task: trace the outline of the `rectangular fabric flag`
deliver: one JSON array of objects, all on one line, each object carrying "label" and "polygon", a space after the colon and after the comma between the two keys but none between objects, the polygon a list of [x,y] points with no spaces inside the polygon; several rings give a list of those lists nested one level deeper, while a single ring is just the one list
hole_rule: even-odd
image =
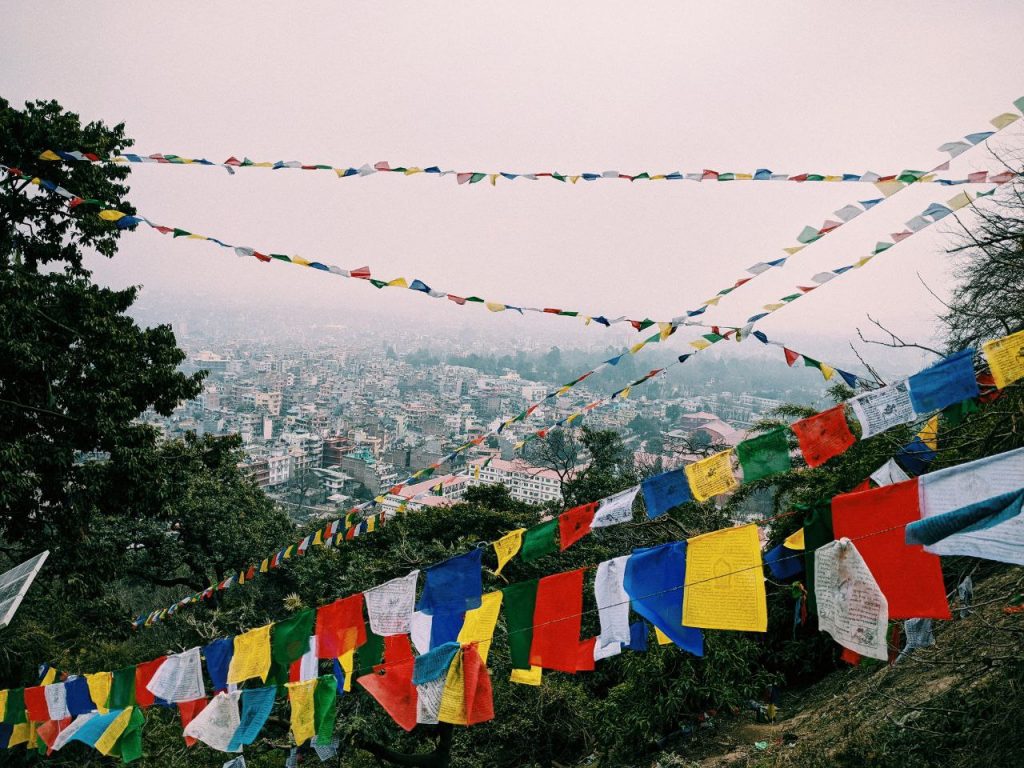
[{"label": "rectangular fabric flag", "polygon": [[603,499],[599,502],[592,523],[593,528],[607,527],[631,521],[633,515],[632,510],[634,501],[641,487],[635,486]]},{"label": "rectangular fabric flag", "polygon": [[414,610],[416,586],[420,570],[414,570],[405,576],[388,581],[363,593],[370,628],[376,634],[382,636],[409,633],[411,616]]},{"label": "rectangular fabric flag", "polygon": [[319,658],[337,658],[355,649],[366,641],[365,625],[363,615],[363,596],[361,592],[321,607],[317,610],[316,631]]},{"label": "rectangular fabric flag", "polygon": [[512,666],[516,670],[527,670],[531,669],[530,652],[532,642],[535,606],[538,581],[536,579],[510,585],[502,590],[505,609],[506,632]]},{"label": "rectangular fabric flag", "polygon": [[843,453],[855,444],[856,440],[847,424],[844,404],[839,405],[808,418],[793,423],[790,428],[796,434],[801,451],[808,466],[812,468],[820,466],[832,458]]},{"label": "rectangular fabric flag", "polygon": [[819,629],[829,634],[840,645],[859,654],[884,661],[888,660],[887,632],[888,626],[888,608],[887,601],[872,573],[852,542],[843,539],[818,548],[815,553],[815,587]]},{"label": "rectangular fabric flag", "polygon": [[924,414],[939,410],[955,403],[979,396],[979,391],[973,367],[973,349],[965,349],[942,360],[925,370],[911,376],[908,380],[911,400],[915,411],[920,414]]},{"label": "rectangular fabric flag", "polygon": [[283,621],[273,624],[270,637],[271,651],[271,671],[267,680],[272,684],[285,685],[289,680],[289,668],[295,662],[301,659],[309,649],[309,639],[314,629],[315,613],[311,608],[302,611]]},{"label": "rectangular fabric flag", "polygon": [[991,370],[996,387],[1002,389],[1024,377],[1024,330],[1018,332],[1002,338],[986,342],[981,346],[984,356]]},{"label": "rectangular fabric flag", "polygon": [[76,676],[68,679],[65,684],[68,713],[73,717],[89,713],[97,708],[90,695],[87,679],[83,676]]},{"label": "rectangular fabric flag", "polygon": [[764,561],[773,577],[778,581],[787,582],[794,580],[804,572],[802,553],[786,548],[783,543],[764,553]]},{"label": "rectangular fabric flag", "polygon": [[112,683],[109,698],[106,704],[111,709],[125,709],[135,704],[135,690],[136,668],[132,666],[113,671]]},{"label": "rectangular fabric flag", "polygon": [[629,555],[601,562],[598,566],[594,584],[594,589],[601,630],[596,645],[598,650],[630,643],[629,608],[629,597],[624,588],[625,570]]},{"label": "rectangular fabric flag", "polygon": [[203,648],[203,654],[206,661],[207,671],[210,677],[215,693],[226,689],[228,684],[228,673],[234,650],[233,638],[221,638],[212,642]]},{"label": "rectangular fabric flag", "polygon": [[271,712],[274,704],[277,692],[277,686],[268,686],[263,688],[246,689],[241,692],[241,708],[240,723],[232,737],[227,751],[239,751],[242,746],[254,744]]},{"label": "rectangular fabric flag", "polygon": [[462,613],[479,607],[481,603],[482,585],[482,550],[476,548],[468,553],[454,557],[429,567],[424,571],[425,581],[423,590],[415,609],[429,615]]},{"label": "rectangular fabric flag", "polygon": [[750,524],[708,533],[688,540],[686,571],[686,587],[684,591],[682,621],[686,626],[714,629],[765,632],[767,628],[767,608],[760,543],[756,524]]},{"label": "rectangular fabric flag", "polygon": [[702,502],[715,496],[726,493],[737,487],[738,483],[732,471],[731,460],[733,450],[729,449],[688,465],[684,468],[690,487],[693,496],[697,501]]},{"label": "rectangular fabric flag", "polygon": [[152,706],[155,702],[155,698],[148,688],[148,684],[154,675],[166,661],[166,657],[162,656],[157,659],[142,663],[136,666],[135,675],[135,702],[138,707],[147,707]]},{"label": "rectangular fabric flag", "polygon": [[703,656],[703,637],[700,629],[683,626],[682,622],[687,546],[686,541],[676,541],[653,547],[634,549],[626,564],[623,586],[630,598],[633,609],[659,629],[679,647],[697,656]]},{"label": "rectangular fabric flag", "polygon": [[505,566],[519,551],[522,545],[523,535],[526,530],[525,527],[511,531],[493,543],[498,565],[495,571],[495,575],[500,575],[502,570]]},{"label": "rectangular fabric flag", "polygon": [[411,658],[404,662],[386,665],[383,669],[383,674],[365,674],[357,678],[357,682],[370,693],[400,727],[409,732],[417,725],[417,687],[412,683],[414,662]]},{"label": "rectangular fabric flag", "polygon": [[197,647],[176,655],[168,656],[146,685],[152,695],[169,703],[177,703],[205,698],[206,694],[203,679],[200,649]]},{"label": "rectangular fabric flag", "polygon": [[523,535],[521,557],[524,562],[531,562],[541,557],[558,551],[558,545],[556,541],[556,535],[559,525],[557,517],[534,526],[527,530]]},{"label": "rectangular fabric flag", "polygon": [[597,501],[578,506],[564,512],[557,517],[559,524],[559,535],[560,549],[564,551],[581,538],[590,533],[592,524],[597,506]]},{"label": "rectangular fabric flag", "polygon": [[334,674],[320,676],[314,691],[314,723],[316,735],[313,743],[323,746],[330,745],[333,734],[337,712],[337,680]]},{"label": "rectangular fabric flag", "polygon": [[[232,656],[228,667],[227,683],[232,684],[242,683],[252,678],[257,678],[265,682],[269,673],[271,665],[270,639],[271,625],[264,626],[239,635],[235,636]],[[218,705],[223,708],[225,704]],[[237,710],[237,700],[235,706]]]},{"label": "rectangular fabric flag", "polygon": [[[112,685],[112,672],[99,672],[85,675],[91,698],[96,705],[97,710],[102,714],[106,714],[108,710],[107,703]],[[6,718],[4,722],[9,722]]]},{"label": "rectangular fabric flag", "polygon": [[[232,740],[240,725],[239,702],[242,691],[236,691],[229,693],[219,692],[201,712],[200,712],[188,723],[183,732],[185,736],[201,741],[216,750],[223,752],[239,751],[230,749]],[[267,657],[269,665],[269,647]]]},{"label": "rectangular fabric flag", "polygon": [[907,380],[902,381],[861,394],[851,400],[850,404],[862,430],[861,439],[865,439],[899,425],[913,421],[918,416],[912,404]]},{"label": "rectangular fabric flag", "polygon": [[739,443],[735,449],[743,474],[743,483],[749,483],[766,477],[790,471],[791,463],[786,427],[781,427]]},{"label": "rectangular fabric flag", "polygon": [[486,664],[503,599],[503,594],[500,590],[483,595],[480,608],[466,612],[464,622],[458,636],[458,643],[462,645],[476,644],[482,661]]},{"label": "rectangular fabric flag", "polygon": [[683,469],[677,469],[647,478],[641,484],[647,516],[652,519],[659,517],[674,507],[692,501],[692,496],[686,474]]},{"label": "rectangular fabric flag", "polygon": [[[957,466],[925,474],[918,480],[922,521],[927,521],[958,510],[964,510],[1004,496],[1001,510],[991,510],[992,517],[1000,521],[993,525],[982,524],[975,528],[956,533],[926,547],[926,551],[939,555],[977,557],[1020,565],[1024,565],[1024,516],[1010,514],[1014,498],[1005,498],[1007,494],[1013,494],[1024,489],[1024,447]],[[1004,518],[994,517],[1005,512]],[[979,522],[986,518],[979,516]]]},{"label": "rectangular fabric flag", "polygon": [[834,540],[834,535],[832,517],[832,510],[830,501],[824,501],[806,510],[803,529],[804,535],[804,557],[807,607],[809,612],[816,613],[814,561],[814,554],[817,549],[830,543]]},{"label": "rectangular fabric flag", "polygon": [[878,486],[883,486],[905,481],[910,479],[908,476],[894,459],[890,458],[886,463],[870,475],[870,479]]},{"label": "rectangular fabric flag", "polygon": [[288,696],[291,710],[290,723],[290,729],[297,746],[301,746],[315,736],[314,690],[318,681],[315,679],[307,681],[287,684]]},{"label": "rectangular fabric flag", "polygon": [[920,518],[918,498],[918,481],[912,480],[875,489],[836,496],[832,501],[833,528],[836,538],[846,537],[854,542],[889,603],[889,619],[926,618],[950,619],[939,558],[927,552],[921,546],[905,544],[905,525]]},{"label": "rectangular fabric flag", "polygon": [[576,672],[578,647],[581,626],[583,569],[542,577],[537,584],[533,622],[533,636],[530,651],[530,665],[571,673]]}]

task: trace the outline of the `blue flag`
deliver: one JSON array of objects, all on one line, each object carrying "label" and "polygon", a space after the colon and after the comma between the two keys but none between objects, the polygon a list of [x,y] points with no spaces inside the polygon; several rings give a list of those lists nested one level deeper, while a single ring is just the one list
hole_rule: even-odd
[{"label": "blue flag", "polygon": [[911,442],[903,446],[894,458],[906,471],[913,475],[921,475],[935,458],[937,454],[918,435]]},{"label": "blue flag", "polygon": [[945,408],[950,405],[979,396],[979,391],[973,368],[973,349],[965,349],[944,359],[927,369],[911,376],[908,381],[911,401],[916,412],[922,415]]},{"label": "blue flag", "polygon": [[110,726],[122,713],[124,709],[116,709],[104,714],[96,714],[90,719],[70,737],[69,741],[79,741],[88,745],[93,748],[97,741],[106,731]]},{"label": "blue flag", "polygon": [[781,544],[765,554],[764,560],[774,578],[783,582],[791,580],[803,573],[804,568],[803,563],[804,553],[800,551],[788,550]]},{"label": "blue flag", "polygon": [[480,607],[482,594],[482,549],[476,549],[468,553],[448,559],[425,570],[425,584],[416,609],[428,615],[441,614],[458,614]]},{"label": "blue flag", "polygon": [[653,519],[665,514],[670,508],[692,501],[692,494],[684,470],[678,469],[648,478],[642,481],[642,491],[648,517]]},{"label": "blue flag", "polygon": [[451,663],[461,646],[456,642],[449,642],[415,658],[412,683],[418,685],[433,681],[447,674]]},{"label": "blue flag", "polygon": [[223,638],[214,641],[203,648],[203,654],[206,660],[207,670],[213,684],[214,691],[226,690],[227,686],[227,678],[228,670],[233,653],[233,638]]},{"label": "blue flag", "polygon": [[933,545],[946,538],[958,533],[967,533],[994,527],[1020,514],[1024,505],[1024,488],[999,495],[952,511],[915,521],[907,525],[905,531],[905,540],[907,544]]},{"label": "blue flag", "polygon": [[65,681],[66,704],[69,714],[75,717],[79,715],[86,714],[97,708],[92,699],[89,690],[87,680],[83,675]]},{"label": "blue flag", "polygon": [[624,578],[624,588],[630,598],[634,610],[658,628],[678,646],[697,656],[703,656],[703,637],[700,629],[682,626],[683,589],[686,569],[686,541],[677,541],[654,547],[635,549],[627,561]]},{"label": "blue flag", "polygon": [[637,652],[646,652],[648,649],[648,644],[649,626],[644,620],[633,622],[630,626],[630,639],[628,644],[623,648]]},{"label": "blue flag", "polygon": [[241,696],[242,707],[239,725],[229,744],[228,751],[236,751],[242,746],[254,743],[268,718],[272,710],[277,692],[277,686],[266,687],[243,690]]}]

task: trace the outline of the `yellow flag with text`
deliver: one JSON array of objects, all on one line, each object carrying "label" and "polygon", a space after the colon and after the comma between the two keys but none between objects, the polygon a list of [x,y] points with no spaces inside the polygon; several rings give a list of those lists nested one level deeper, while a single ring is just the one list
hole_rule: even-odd
[{"label": "yellow flag with text", "polygon": [[689,465],[685,466],[685,472],[692,494],[697,501],[704,501],[712,497],[729,491],[737,487],[738,483],[733,473],[731,462],[732,448]]},{"label": "yellow flag with text", "polygon": [[767,610],[760,542],[756,525],[750,524],[704,534],[687,541],[685,585],[683,593],[683,613],[682,622],[685,626],[710,629],[765,632],[767,628]]},{"label": "yellow flag with text", "polygon": [[314,698],[314,694],[318,679],[314,678],[311,680],[287,684],[288,695],[291,711],[290,726],[296,745],[302,745],[315,735]]},{"label": "yellow flag with text", "polygon": [[233,655],[229,666],[227,682],[236,684],[257,677],[265,681],[269,672],[271,662],[270,639],[271,624],[238,635],[234,638]]},{"label": "yellow flag with text", "polygon": [[478,643],[477,649],[482,661],[486,664],[493,635],[502,603],[503,593],[500,590],[483,594],[480,607],[466,612],[464,622],[457,639],[461,645],[467,645],[473,643]]}]

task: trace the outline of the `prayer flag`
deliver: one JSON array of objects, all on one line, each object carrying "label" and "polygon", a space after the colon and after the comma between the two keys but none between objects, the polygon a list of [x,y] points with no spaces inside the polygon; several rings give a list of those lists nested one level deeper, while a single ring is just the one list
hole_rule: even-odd
[{"label": "prayer flag", "polygon": [[[257,677],[266,682],[271,665],[271,658],[270,635],[272,625],[269,624],[234,637],[233,652],[228,668],[227,683],[241,683]],[[237,711],[237,700],[234,707]],[[225,704],[220,704],[219,707],[223,708]]]},{"label": "prayer flag", "polygon": [[936,456],[936,452],[925,443],[920,436],[915,436],[911,442],[903,446],[894,458],[904,468],[909,472],[915,475],[922,475]]},{"label": "prayer flag", "polygon": [[325,745],[330,744],[333,735],[336,716],[337,702],[337,678],[332,674],[319,677],[314,692],[314,723],[316,736],[314,744]]},{"label": "prayer flag", "polygon": [[842,646],[859,654],[884,661],[888,660],[887,634],[888,626],[888,606],[886,598],[863,558],[851,540],[844,538],[817,549],[815,553],[815,588],[819,629],[829,634]]},{"label": "prayer flag", "polygon": [[[108,710],[107,704],[112,686],[112,672],[100,672],[85,675],[91,699],[96,705],[97,710],[102,714],[106,714]],[[4,722],[11,722],[5,719]]]},{"label": "prayer flag", "polygon": [[268,686],[263,688],[246,689],[241,692],[241,708],[240,723],[229,743],[227,751],[239,751],[242,746],[254,744],[271,712],[274,704],[277,692],[277,686]]},{"label": "prayer flag", "polygon": [[468,553],[454,557],[429,567],[424,571],[425,579],[424,587],[416,609],[428,615],[461,613],[477,608],[481,605],[482,582],[482,550],[475,549]]},{"label": "prayer flag", "polygon": [[416,586],[419,574],[417,569],[404,576],[388,581],[363,593],[370,626],[374,633],[383,636],[395,634],[405,634],[409,632],[411,615],[414,609]]},{"label": "prayer flag", "polygon": [[356,680],[371,694],[399,726],[410,732],[417,724],[417,690],[412,681],[414,661],[410,659],[402,663],[385,665],[380,673],[365,674]]},{"label": "prayer flag", "polygon": [[804,530],[802,527],[784,539],[783,546],[792,550],[805,550],[805,537]]},{"label": "prayer flag", "polygon": [[492,543],[497,557],[498,566],[495,571],[495,575],[499,575],[505,566],[519,551],[522,545],[523,539],[523,535],[526,529],[522,528],[511,531],[498,540]]},{"label": "prayer flag", "polygon": [[744,484],[777,474],[790,471],[791,463],[786,427],[780,427],[739,443],[735,449],[743,474]]},{"label": "prayer flag", "polygon": [[731,460],[733,450],[729,449],[715,454],[709,457],[688,465],[684,468],[692,494],[697,501],[702,502],[712,497],[732,490],[739,485],[732,471]]},{"label": "prayer flag", "polygon": [[541,667],[535,666],[531,666],[527,669],[522,669],[514,668],[511,670],[510,681],[514,683],[536,686],[541,685],[543,671]]},{"label": "prayer flag", "polygon": [[564,512],[558,516],[560,549],[564,551],[581,538],[591,532],[591,527],[597,507],[597,501],[578,506]]},{"label": "prayer flag", "polygon": [[853,412],[861,427],[861,439],[865,439],[897,426],[914,420],[918,416],[912,404],[907,380],[903,380],[859,395],[850,401]]},{"label": "prayer flag", "polygon": [[319,658],[337,658],[363,644],[366,640],[365,626],[363,616],[363,596],[361,592],[349,597],[337,600],[318,609],[316,619],[316,632]]},{"label": "prayer flag", "polygon": [[112,685],[107,705],[110,709],[125,709],[135,704],[136,674],[136,668],[134,666],[113,671]]},{"label": "prayer flag", "polygon": [[824,502],[807,509],[804,519],[804,556],[807,609],[812,613],[816,613],[815,593],[814,554],[817,549],[833,541],[834,537],[832,518],[832,510],[829,502]]},{"label": "prayer flag", "polygon": [[991,370],[996,387],[1002,389],[1024,377],[1024,330],[1005,337],[986,342],[982,346],[984,356]]},{"label": "prayer flag", "polygon": [[503,594],[500,590],[483,595],[480,607],[466,612],[464,622],[458,636],[458,643],[463,645],[476,644],[481,658],[485,665],[492,643],[493,635],[502,603]]},{"label": "prayer flag", "polygon": [[284,685],[289,681],[289,667],[301,658],[309,649],[309,638],[313,631],[315,618],[315,612],[311,609],[306,609],[283,621],[272,625],[270,636],[271,654],[271,669],[268,680],[273,684]]},{"label": "prayer flag", "polygon": [[444,686],[438,718],[442,722],[464,725],[471,725],[490,720],[494,718],[492,689],[489,674],[474,645],[466,645],[455,657],[448,671]]},{"label": "prayer flag", "polygon": [[153,696],[171,703],[176,703],[204,698],[206,694],[203,679],[200,649],[197,647],[176,655],[168,656],[145,685]]},{"label": "prayer flag", "polygon": [[576,671],[576,655],[581,625],[583,568],[540,578],[537,584],[533,622],[533,635],[529,658],[531,665],[572,673]]},{"label": "prayer flag", "polygon": [[832,408],[805,419],[793,423],[790,428],[796,434],[801,451],[809,467],[817,467],[825,463],[830,459],[843,453],[851,447],[856,441],[847,424],[844,406],[840,404]]},{"label": "prayer flag", "polygon": [[559,551],[555,538],[555,534],[559,527],[558,518],[553,519],[536,525],[525,531],[522,542],[521,557],[524,562],[531,562],[545,555]]},{"label": "prayer flag", "polygon": [[506,630],[512,667],[516,670],[527,670],[531,669],[530,654],[532,643],[534,618],[538,581],[534,580],[521,582],[505,587],[502,591],[505,608]]},{"label": "prayer flag", "polygon": [[220,692],[188,723],[184,730],[184,735],[203,742],[212,748],[222,752],[239,751],[230,749],[232,740],[240,725],[239,702],[241,691],[235,691],[230,693]]},{"label": "prayer flag", "polygon": [[682,622],[687,544],[684,540],[654,547],[635,549],[626,563],[623,586],[630,598],[633,609],[657,627],[679,647],[697,656],[703,656],[703,638],[700,629],[683,626]]},{"label": "prayer flag", "polygon": [[634,501],[640,489],[638,485],[615,494],[600,501],[593,518],[592,527],[597,528],[610,526],[630,521],[632,517],[632,509]]},{"label": "prayer flag", "polygon": [[911,479],[891,457],[885,464],[870,475],[870,479],[879,486],[883,486],[905,481]]},{"label": "prayer flag", "polygon": [[713,629],[763,632],[767,630],[767,609],[760,544],[756,525],[750,524],[712,532],[689,539],[686,561],[686,587],[683,598],[683,622],[686,626]]},{"label": "prayer flag", "polygon": [[911,400],[915,411],[920,414],[936,411],[958,402],[979,396],[979,391],[973,368],[973,349],[965,349],[942,360],[927,369],[911,376],[908,380]]},{"label": "prayer flag", "polygon": [[65,683],[65,689],[66,703],[69,714],[74,717],[88,713],[97,708],[90,695],[87,679],[83,676],[77,676],[68,679]]},{"label": "prayer flag", "polygon": [[314,691],[318,681],[314,679],[307,681],[287,684],[288,695],[291,712],[290,721],[290,729],[296,744],[300,746],[310,740],[315,734],[314,699]]},{"label": "prayer flag", "polygon": [[629,608],[629,597],[624,588],[625,570],[629,555],[601,562],[597,569],[594,585],[594,592],[599,615],[601,631],[597,641],[597,647],[602,649],[610,646],[630,643]]},{"label": "prayer flag", "polygon": [[156,659],[137,665],[135,672],[135,703],[140,707],[148,707],[153,705],[155,701],[154,695],[148,688],[148,684],[154,675],[166,661],[166,657],[162,656]]},{"label": "prayer flag", "polygon": [[939,558],[919,546],[905,544],[905,525],[920,518],[917,480],[912,480],[875,489],[837,496],[832,501],[834,535],[855,541],[860,553],[887,599],[890,619],[919,618],[951,619],[946,598]]},{"label": "prayer flag", "polygon": [[788,582],[798,577],[804,570],[802,553],[795,554],[793,550],[786,548],[783,543],[766,552],[764,556],[765,562],[774,578],[783,582]]},{"label": "prayer flag", "polygon": [[647,478],[641,483],[647,516],[652,519],[659,517],[674,507],[689,502],[693,499],[685,471],[681,468]]},{"label": "prayer flag", "polygon": [[234,649],[232,638],[223,638],[213,641],[202,649],[206,660],[207,671],[213,684],[214,692],[225,690],[228,684],[228,673]]}]

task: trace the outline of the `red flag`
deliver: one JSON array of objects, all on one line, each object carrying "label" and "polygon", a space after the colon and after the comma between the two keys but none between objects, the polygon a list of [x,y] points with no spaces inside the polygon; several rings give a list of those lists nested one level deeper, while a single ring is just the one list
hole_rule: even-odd
[{"label": "red flag", "polygon": [[318,609],[316,621],[316,631],[318,654],[319,658],[338,658],[366,642],[366,634],[363,616],[363,593],[357,593],[349,597],[335,601]]},{"label": "red flag", "polygon": [[36,687],[24,688],[23,695],[25,708],[28,721],[33,722],[42,722],[50,720],[48,704],[45,695],[44,686],[34,686]]},{"label": "red flag", "polygon": [[466,299],[462,297],[456,296],[452,294],[447,294],[447,298],[457,304],[462,305],[466,304]]},{"label": "red flag", "polygon": [[488,670],[477,650],[477,643],[463,646],[462,658],[464,681],[464,697],[467,725],[473,725],[494,719],[493,694],[492,686]]},{"label": "red flag", "polygon": [[861,660],[861,656],[855,651],[844,647],[840,655],[840,659],[851,666],[858,666]]},{"label": "red flag", "polygon": [[594,650],[597,638],[593,637],[580,641],[577,650],[577,671],[591,671],[595,670]]},{"label": "red flag", "polygon": [[543,577],[538,582],[534,614],[534,626],[530,657],[530,664],[571,673],[576,671],[582,608],[583,569]]},{"label": "red flag", "polygon": [[[208,704],[208,699],[204,698],[185,702],[180,702],[178,705],[183,730]],[[185,735],[184,739],[187,747],[191,747],[196,743],[196,739]]]},{"label": "red flag", "polygon": [[400,727],[410,732],[417,724],[417,707],[418,699],[416,687],[412,684],[414,663],[412,659],[399,664],[378,665],[374,673],[361,676],[356,681],[375,698]]},{"label": "red flag", "polygon": [[788,366],[792,367],[798,360],[800,356],[799,353],[793,351],[787,348],[783,347],[784,352],[787,363]]},{"label": "red flag", "polygon": [[51,755],[53,745],[59,734],[70,725],[72,718],[68,717],[61,720],[48,720],[37,727],[36,732],[39,737],[47,746],[47,755]]},{"label": "red flag", "polygon": [[836,496],[832,501],[833,528],[836,539],[844,537],[852,540],[887,599],[890,619],[924,618],[951,619],[951,614],[946,599],[939,557],[925,551],[921,545],[906,545],[905,540],[905,525],[920,518],[917,479],[860,492]]},{"label": "red flag", "polygon": [[371,275],[369,266],[364,266],[351,271],[350,272],[350,276],[353,278],[365,279],[369,279]]},{"label": "red flag", "polygon": [[796,434],[800,448],[809,467],[817,467],[850,448],[856,441],[847,424],[844,405],[840,404],[830,409],[792,424],[791,429]]},{"label": "red flag", "polygon": [[388,665],[398,664],[413,660],[413,654],[409,634],[388,635],[383,638],[384,646],[383,656],[384,662]]},{"label": "red flag", "polygon": [[153,705],[155,701],[155,697],[146,686],[158,669],[166,659],[166,656],[162,656],[156,659],[142,663],[136,666],[135,681],[135,696],[137,705],[144,708]]},{"label": "red flag", "polygon": [[570,509],[564,512],[559,516],[560,548],[562,552],[591,531],[591,526],[597,506],[596,501]]},{"label": "red flag", "polygon": [[705,169],[702,174],[701,180],[718,180],[719,174],[717,171]]}]

